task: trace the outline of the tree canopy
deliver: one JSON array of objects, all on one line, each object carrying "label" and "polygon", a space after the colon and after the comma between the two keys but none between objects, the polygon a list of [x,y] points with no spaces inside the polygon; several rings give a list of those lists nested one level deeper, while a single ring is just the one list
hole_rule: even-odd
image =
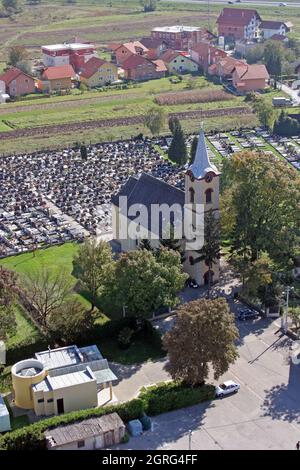
[{"label": "tree canopy", "polygon": [[184,304],[180,306],[175,324],[171,330],[164,335],[163,342],[164,346],[167,350],[169,359],[166,368],[174,380],[182,380],[190,385],[202,384],[208,376],[210,367],[214,370],[214,378],[217,379],[228,370],[230,364],[234,363],[238,356],[237,349],[235,343],[239,336],[238,331],[235,325],[234,318],[224,297],[219,299],[209,300],[201,299]]},{"label": "tree canopy", "polygon": [[185,137],[179,121],[173,126],[174,131],[173,132],[173,138],[170,146],[168,151],[168,155],[171,161],[175,162],[179,165],[184,165],[187,161],[188,156],[187,155],[187,150],[186,146]]},{"label": "tree canopy", "polygon": [[158,135],[162,129],[165,123],[166,117],[165,113],[163,109],[157,106],[153,106],[155,107],[150,108],[144,118],[144,125],[149,129],[153,136],[154,135]]}]

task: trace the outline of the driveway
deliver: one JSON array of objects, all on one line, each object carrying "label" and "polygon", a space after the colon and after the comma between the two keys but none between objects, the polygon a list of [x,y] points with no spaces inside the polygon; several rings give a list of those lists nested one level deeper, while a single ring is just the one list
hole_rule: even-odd
[{"label": "driveway", "polygon": [[[240,383],[241,388],[238,394],[226,398],[161,415],[153,418],[153,430],[144,433],[141,437],[133,438],[126,444],[118,446],[118,449],[171,449],[188,449],[189,430],[192,431],[192,449],[294,449],[296,443],[300,438],[300,366],[291,365],[289,359],[291,340],[280,334],[277,323],[263,319],[239,324],[240,336],[239,351],[240,357],[221,380],[231,379]],[[164,363],[161,362],[155,372],[159,377]],[[151,365],[148,370],[151,376]]]},{"label": "driveway", "polygon": [[295,90],[291,88],[286,85],[282,84],[280,84],[281,88],[282,91],[288,95],[289,95],[293,102],[295,106],[300,104],[300,96],[298,95],[299,91],[300,90]]}]

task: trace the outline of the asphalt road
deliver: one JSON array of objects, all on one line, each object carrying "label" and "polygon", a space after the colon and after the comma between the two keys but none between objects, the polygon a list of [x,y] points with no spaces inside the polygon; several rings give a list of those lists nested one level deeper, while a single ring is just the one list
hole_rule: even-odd
[{"label": "asphalt road", "polygon": [[295,449],[296,442],[300,439],[300,365],[294,366],[289,359],[291,340],[281,335],[276,324],[263,318],[253,322],[244,322],[239,324],[240,333],[239,358],[221,380],[231,379],[241,384],[241,389],[237,394],[226,398],[165,414],[153,418],[153,430],[146,432],[138,438],[131,438],[129,442],[117,447],[121,449],[134,449],[157,450],[161,449],[180,450],[188,449],[189,431],[192,430],[192,450],[213,449]]},{"label": "asphalt road", "polygon": [[[236,4],[239,6],[247,5],[258,6],[274,6],[279,7],[279,2],[275,2],[271,0],[269,1],[265,1],[249,0],[245,1],[241,0],[241,2]],[[199,4],[208,4],[207,0],[160,0],[163,2],[170,3],[174,3]],[[286,7],[281,7],[279,8],[297,7],[295,8],[300,7],[300,3],[296,2],[284,2],[282,3],[286,3]],[[211,0],[210,3],[212,5],[224,4],[228,4],[228,0]]]}]

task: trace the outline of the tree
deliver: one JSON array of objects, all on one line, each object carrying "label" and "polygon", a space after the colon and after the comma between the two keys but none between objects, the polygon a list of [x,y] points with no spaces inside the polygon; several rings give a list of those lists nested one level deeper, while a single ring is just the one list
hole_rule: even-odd
[{"label": "tree", "polygon": [[144,10],[144,12],[151,12],[156,10],[157,6],[157,0],[140,0],[140,2]]},{"label": "tree", "polygon": [[286,115],[284,111],[282,110],[278,118],[274,123],[273,132],[278,135],[283,136],[293,136],[299,134],[300,129],[300,125],[297,120],[290,117]]},{"label": "tree", "polygon": [[213,300],[207,300],[201,299],[184,304],[179,307],[176,321],[173,327],[163,338],[163,344],[168,353],[168,362],[165,369],[171,374],[173,380],[182,380],[191,386],[203,384],[209,374],[210,366],[214,371],[214,378],[217,379],[228,370],[229,366],[237,359],[238,355],[235,343],[239,336],[238,331],[235,325],[234,317],[230,311],[227,303],[224,298],[220,298]]},{"label": "tree", "polygon": [[171,144],[168,151],[168,155],[171,161],[175,162],[179,165],[183,165],[186,163],[187,159],[187,151],[185,139],[183,131],[179,122],[178,123],[174,129],[173,138]]},{"label": "tree", "polygon": [[291,318],[296,330],[299,331],[300,329],[300,307],[293,307],[289,309],[289,314],[291,317]]},{"label": "tree", "polygon": [[18,63],[26,62],[29,58],[29,54],[27,50],[22,46],[16,46],[18,45],[10,47],[8,54],[8,64],[12,66],[17,66]]},{"label": "tree", "polygon": [[9,12],[15,12],[18,8],[18,0],[2,0],[2,5],[4,9],[5,10]]},{"label": "tree", "polygon": [[199,255],[194,261],[194,263],[201,261],[205,261],[208,267],[208,298],[210,297],[210,293],[212,273],[213,264],[217,263],[220,258],[220,225],[219,220],[212,210],[210,210],[205,214],[204,227],[204,244],[201,250],[198,251]]},{"label": "tree", "polygon": [[0,268],[0,339],[5,339],[9,336],[15,333],[16,329],[16,320],[14,308],[15,295],[16,289],[17,278],[16,274],[1,267]]},{"label": "tree", "polygon": [[264,47],[262,44],[258,44],[256,47],[252,48],[248,51],[247,52],[245,57],[247,61],[247,63],[252,64],[260,62],[263,59],[264,55]]},{"label": "tree", "polygon": [[82,160],[87,160],[87,148],[83,143],[80,147],[80,152]]},{"label": "tree", "polygon": [[260,122],[262,126],[272,129],[276,116],[276,112],[273,107],[271,103],[261,98],[260,99],[256,99],[253,104],[253,108],[254,110],[257,114]]},{"label": "tree", "polygon": [[29,75],[33,72],[32,71],[30,61],[21,61],[16,63],[16,67],[21,70],[25,73]]},{"label": "tree", "polygon": [[71,282],[67,273],[62,270],[55,272],[46,268],[44,265],[39,270],[29,272],[23,277],[22,286],[28,302],[33,309],[39,323],[48,331],[49,324],[48,324],[50,316],[57,310],[62,308],[65,303],[71,296]]},{"label": "tree", "polygon": [[221,198],[227,203],[222,205],[222,220],[227,217],[231,219],[229,224],[232,228],[229,238],[231,245],[231,252],[234,257],[243,257],[245,261],[256,261],[264,251],[278,266],[287,267],[289,261],[295,255],[299,242],[300,208],[300,180],[296,171],[274,155],[246,151],[234,155],[223,169],[227,174],[224,179],[231,182],[229,187],[225,187]]},{"label": "tree", "polygon": [[142,239],[139,245],[139,249],[144,250],[153,251],[153,249],[149,240],[147,239]]},{"label": "tree", "polygon": [[198,138],[197,136],[193,136],[195,137],[193,138],[190,150],[190,163],[192,164],[194,161],[196,154],[197,147],[198,143]]},{"label": "tree", "polygon": [[284,56],[284,49],[282,44],[276,41],[268,41],[264,48],[264,62],[270,75],[273,75],[277,79],[281,77],[282,73],[282,64]]},{"label": "tree", "polygon": [[149,109],[145,117],[144,118],[144,125],[149,129],[153,136],[154,135],[158,135],[160,132],[165,123],[165,119],[166,119],[165,113],[163,109],[156,106]]},{"label": "tree", "polygon": [[88,239],[79,247],[78,255],[74,258],[73,263],[74,273],[80,282],[81,288],[86,290],[89,294],[92,307],[91,310],[94,310],[97,297],[103,290],[107,282],[109,282],[114,266],[114,262],[112,258],[112,252],[110,246],[107,242],[101,241],[99,243],[94,239]]},{"label": "tree", "polygon": [[130,315],[147,316],[161,307],[174,307],[177,302],[177,294],[184,286],[187,275],[182,272],[179,253],[169,250],[161,250],[156,256],[150,250],[139,250],[121,254],[116,264],[114,283],[112,283],[106,288],[112,290],[111,298],[120,310],[125,304]]},{"label": "tree", "polygon": [[75,298],[73,298],[68,301],[64,302],[61,307],[52,311],[48,319],[48,331],[50,334],[52,339],[56,341],[62,341],[66,344],[72,343],[79,339],[86,338],[93,325],[94,321],[91,311],[87,311],[80,301]]},{"label": "tree", "polygon": [[170,131],[174,136],[175,131],[177,127],[180,127],[180,123],[179,119],[175,116],[171,116],[169,119],[168,123]]},{"label": "tree", "polygon": [[181,261],[182,265],[185,260],[185,254],[183,249],[182,248],[181,240],[175,238],[174,228],[175,227],[171,224],[165,238],[160,239],[160,246],[166,249],[171,250],[172,250],[179,253]]}]

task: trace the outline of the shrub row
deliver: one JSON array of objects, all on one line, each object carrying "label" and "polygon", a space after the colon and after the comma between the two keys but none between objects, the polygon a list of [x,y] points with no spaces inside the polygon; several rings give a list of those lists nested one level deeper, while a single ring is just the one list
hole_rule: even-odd
[{"label": "shrub row", "polygon": [[215,390],[214,386],[206,384],[198,387],[190,387],[180,382],[171,382],[167,383],[164,383],[142,389],[139,397],[143,402],[146,413],[151,416],[190,406],[198,404],[205,401],[212,400],[215,395]]},{"label": "shrub row", "polygon": [[122,420],[125,422],[142,417],[144,410],[144,405],[142,400],[138,399],[134,399],[130,401],[122,404],[105,407],[76,411],[59,416],[54,416],[17,430],[7,433],[0,437],[0,450],[46,450],[46,440],[44,434],[45,431],[57,426],[71,423],[93,417],[97,417],[114,412],[118,413]]}]

